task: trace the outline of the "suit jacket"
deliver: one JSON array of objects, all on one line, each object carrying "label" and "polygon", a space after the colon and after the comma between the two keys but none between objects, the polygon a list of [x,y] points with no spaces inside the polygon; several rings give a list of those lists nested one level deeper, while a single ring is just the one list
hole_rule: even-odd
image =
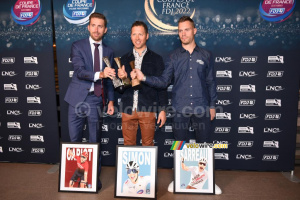
[{"label": "suit jacket", "polygon": [[[159,112],[165,109],[168,104],[168,96],[166,88],[162,89],[151,87],[141,82],[142,87],[139,91],[138,98],[137,112]],[[164,63],[162,57],[154,52],[147,48],[147,51],[144,56],[142,62],[141,67],[141,71],[147,76],[160,76],[164,70]],[[133,100],[134,89],[131,87],[124,91],[122,98],[123,108],[122,112],[124,112],[128,114],[132,114]],[[129,62],[135,60],[132,50],[121,57],[121,64],[125,66],[125,70],[127,73],[127,75],[130,79],[130,73],[132,70],[130,66]]]},{"label": "suit jacket", "polygon": [[[93,69],[93,61],[91,49],[89,41],[89,38],[77,41],[72,44],[71,54],[71,58],[74,71],[71,83],[70,83],[64,99],[66,102],[75,107],[79,102],[84,102],[84,101],[88,94],[92,84],[94,81],[94,75],[95,73]],[[104,80],[103,78],[104,96],[105,100],[114,101],[114,88],[111,79],[105,78]],[[113,65],[113,60],[114,56],[113,51],[110,47],[107,47],[102,41],[103,53],[103,57],[108,56],[110,61],[112,67]],[[107,66],[103,61],[102,65],[103,69]]]}]

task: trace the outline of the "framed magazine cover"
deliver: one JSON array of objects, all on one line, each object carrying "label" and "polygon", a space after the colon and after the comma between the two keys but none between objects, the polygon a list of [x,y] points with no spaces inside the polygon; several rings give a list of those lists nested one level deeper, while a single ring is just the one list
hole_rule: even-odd
[{"label": "framed magazine cover", "polygon": [[116,150],[117,154],[116,159],[116,169],[115,192],[115,197],[134,198],[142,199],[143,198],[152,198],[156,199],[157,187],[157,146],[127,146],[119,145]]},{"label": "framed magazine cover", "polygon": [[99,148],[99,143],[61,143],[61,158],[59,176],[59,192],[83,192],[98,193],[98,183],[97,179],[98,175],[98,162],[99,156],[98,152]]},{"label": "framed magazine cover", "polygon": [[214,165],[214,148],[187,148],[188,144],[181,150],[174,150],[174,178],[175,176],[174,183],[174,193],[184,193],[207,194],[215,194],[215,188]]}]

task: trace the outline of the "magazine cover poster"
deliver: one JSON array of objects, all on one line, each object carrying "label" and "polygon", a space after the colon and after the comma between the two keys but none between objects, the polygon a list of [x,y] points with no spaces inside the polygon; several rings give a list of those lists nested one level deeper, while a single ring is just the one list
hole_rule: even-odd
[{"label": "magazine cover poster", "polygon": [[116,184],[115,197],[125,197],[148,198],[155,198],[156,194],[156,190],[157,158],[157,147],[147,147],[125,146],[117,146],[117,165]]},{"label": "magazine cover poster", "polygon": [[195,193],[214,194],[214,167],[213,148],[187,148],[186,146],[181,150],[175,150],[175,156],[174,163],[175,169],[174,174],[175,172],[175,176],[174,193]]}]

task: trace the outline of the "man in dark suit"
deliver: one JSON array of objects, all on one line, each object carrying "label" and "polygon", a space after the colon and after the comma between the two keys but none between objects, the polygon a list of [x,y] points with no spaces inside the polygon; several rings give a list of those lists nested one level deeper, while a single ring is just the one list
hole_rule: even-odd
[{"label": "man in dark suit", "polygon": [[[114,109],[113,103],[114,101],[114,90],[112,82],[109,78],[115,77],[115,72],[113,68],[106,67],[102,57],[108,57],[112,66],[114,56],[112,49],[103,44],[102,39],[107,30],[107,21],[104,15],[99,13],[94,13],[89,17],[90,21],[88,26],[88,30],[90,34],[89,38],[77,41],[72,44],[71,54],[71,58],[74,71],[71,83],[69,85],[67,92],[65,96],[65,100],[69,105],[68,117],[69,131],[71,142],[82,142],[82,132],[86,119],[88,123],[89,135],[89,142],[94,143],[99,143],[101,138],[102,122],[102,111],[106,98],[109,101],[107,114],[113,115]],[[99,156],[99,175],[100,177],[101,165],[101,156]],[[98,184],[98,189],[101,189],[102,185],[99,179]]]}]

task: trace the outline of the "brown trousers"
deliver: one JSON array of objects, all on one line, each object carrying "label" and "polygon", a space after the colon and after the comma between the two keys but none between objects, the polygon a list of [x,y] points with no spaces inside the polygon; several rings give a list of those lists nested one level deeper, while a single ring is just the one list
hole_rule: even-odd
[{"label": "brown trousers", "polygon": [[153,140],[154,138],[156,121],[155,114],[154,112],[139,112],[133,111],[131,115],[124,113],[122,113],[122,130],[124,141],[124,145],[131,145],[136,146],[136,138],[138,126],[139,125],[141,130],[142,144],[144,146],[152,146],[154,145]]}]

